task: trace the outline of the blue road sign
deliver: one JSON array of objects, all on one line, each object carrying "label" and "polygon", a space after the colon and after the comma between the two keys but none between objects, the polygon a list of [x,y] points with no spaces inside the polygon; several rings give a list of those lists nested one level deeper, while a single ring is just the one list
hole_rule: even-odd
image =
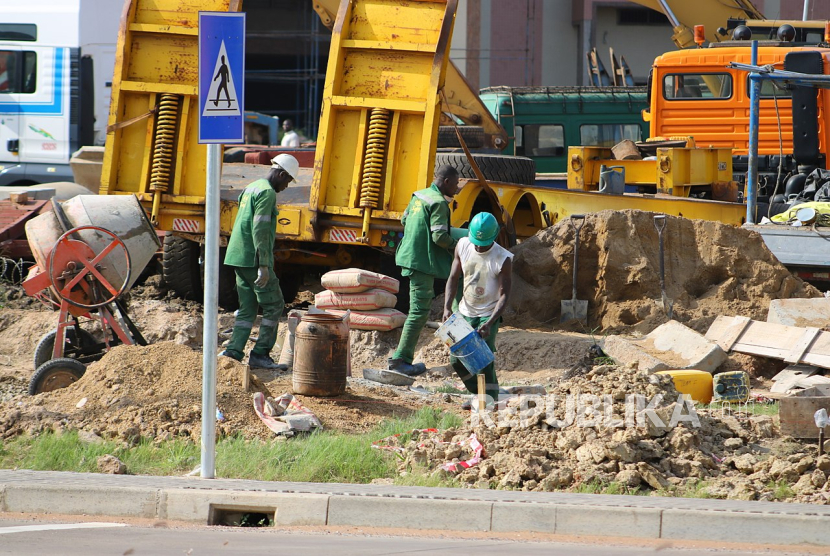
[{"label": "blue road sign", "polygon": [[245,13],[209,12],[199,12],[199,144],[243,143],[244,139],[244,106]]}]

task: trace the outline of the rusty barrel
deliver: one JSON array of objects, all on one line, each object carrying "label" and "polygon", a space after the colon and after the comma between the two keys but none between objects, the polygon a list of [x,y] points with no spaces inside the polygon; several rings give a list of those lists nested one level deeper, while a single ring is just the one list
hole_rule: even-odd
[{"label": "rusty barrel", "polygon": [[342,317],[329,314],[307,314],[303,315],[295,331],[293,378],[292,385],[295,394],[318,396],[336,396],[344,393],[350,368],[350,354],[348,314]]}]

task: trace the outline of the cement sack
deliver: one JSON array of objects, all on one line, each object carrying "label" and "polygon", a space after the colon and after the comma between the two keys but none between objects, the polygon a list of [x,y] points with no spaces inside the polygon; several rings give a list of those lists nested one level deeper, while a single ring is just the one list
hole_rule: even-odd
[{"label": "cement sack", "polygon": [[[349,324],[351,329],[364,330],[389,331],[401,327],[404,323],[406,319],[406,315],[395,309],[391,308],[384,308],[372,311],[351,311]],[[327,312],[338,315],[344,315],[345,311],[335,309],[331,309]]]},{"label": "cement sack", "polygon": [[315,295],[315,306],[319,309],[330,310],[328,309],[373,310],[393,307],[397,304],[397,299],[395,295],[387,291],[375,288],[361,293],[338,293],[330,291],[323,291]]},{"label": "cement sack", "polygon": [[321,285],[328,290],[340,293],[355,293],[364,292],[373,288],[379,288],[395,294],[399,291],[399,281],[393,278],[377,273],[355,268],[331,271],[323,275],[321,279]]}]

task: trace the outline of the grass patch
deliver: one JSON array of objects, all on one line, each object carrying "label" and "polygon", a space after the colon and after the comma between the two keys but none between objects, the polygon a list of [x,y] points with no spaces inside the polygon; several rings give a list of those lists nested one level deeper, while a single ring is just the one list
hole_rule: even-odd
[{"label": "grass patch", "polygon": [[[406,418],[385,420],[369,433],[353,435],[324,431],[286,440],[252,441],[237,437],[221,439],[217,444],[216,457],[217,477],[285,481],[366,483],[373,479],[397,476],[395,458],[371,447],[372,442],[392,435],[425,428],[447,429],[460,426],[463,422],[458,415],[426,407]],[[0,442],[0,467],[39,470],[97,472],[97,458],[108,453],[123,461],[129,473],[147,475],[179,475],[189,472],[200,462],[200,449],[197,443],[180,440],[168,441],[157,444],[144,440],[132,448],[111,442],[92,444],[81,441],[75,431],[61,434],[48,433],[33,437],[22,437]],[[421,479],[414,476],[401,483],[425,486],[454,486],[451,480],[436,478]]]},{"label": "grass patch", "polygon": [[616,481],[605,482],[597,479],[592,480],[578,485],[571,491],[576,493],[599,494],[614,494],[637,495],[642,495],[647,494],[638,487],[630,487],[620,482]]},{"label": "grass patch", "polygon": [[796,494],[791,487],[784,479],[777,481],[770,481],[766,487],[772,490],[773,498],[778,501],[784,501],[792,497]]},{"label": "grass patch", "polygon": [[456,394],[464,394],[469,393],[465,390],[463,390],[450,385],[443,385],[436,388],[435,392],[439,393]]},{"label": "grass patch", "polygon": [[777,402],[766,404],[759,403],[737,404],[721,404],[716,402],[708,404],[696,404],[696,409],[705,409],[714,413],[722,410],[731,414],[738,415],[760,415],[777,416],[779,412],[779,403]]}]

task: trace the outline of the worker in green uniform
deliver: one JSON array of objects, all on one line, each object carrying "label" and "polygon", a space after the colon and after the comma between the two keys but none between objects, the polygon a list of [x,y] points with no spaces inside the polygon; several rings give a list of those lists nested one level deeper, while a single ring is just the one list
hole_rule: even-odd
[{"label": "worker in green uniform", "polygon": [[450,234],[450,212],[449,203],[458,191],[458,171],[450,165],[443,165],[436,170],[432,186],[414,193],[403,216],[404,235],[396,254],[396,263],[401,269],[401,274],[410,279],[410,306],[397,349],[388,363],[390,369],[410,376],[416,376],[427,371],[423,362],[413,366],[414,352],[419,336],[428,318],[431,302],[434,297],[434,280],[448,278],[453,258],[453,251],[457,242]]},{"label": "worker in green uniform", "polygon": [[239,207],[227,248],[224,263],[234,267],[239,304],[231,338],[221,355],[241,361],[259,308],[262,307],[262,318],[256,343],[249,355],[249,366],[284,371],[288,366],[276,364],[269,355],[277,340],[278,323],[284,307],[284,302],[279,283],[274,271],[274,249],[277,211],[276,204],[276,194],[283,191],[298,175],[299,163],[292,155],[281,154],[272,159],[272,166],[267,178],[258,180],[248,185],[239,198]]}]

